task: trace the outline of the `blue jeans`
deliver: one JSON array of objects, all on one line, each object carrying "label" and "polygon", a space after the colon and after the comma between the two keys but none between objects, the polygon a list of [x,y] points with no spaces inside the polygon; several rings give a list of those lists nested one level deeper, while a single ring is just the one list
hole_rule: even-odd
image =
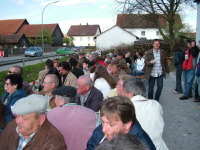
[{"label": "blue jeans", "polygon": [[150,76],[148,83],[149,87],[148,92],[148,99],[153,99],[154,91],[154,87],[156,79],[157,81],[157,88],[156,92],[155,97],[154,99],[158,101],[159,101],[160,96],[163,88],[163,75],[162,75],[158,77],[154,77]]},{"label": "blue jeans", "polygon": [[192,87],[195,75],[195,69],[192,69],[188,70],[183,70],[184,83],[185,87],[184,95],[187,96],[192,96]]},{"label": "blue jeans", "polygon": [[145,71],[132,71],[131,74],[133,76],[140,76],[145,75]]}]

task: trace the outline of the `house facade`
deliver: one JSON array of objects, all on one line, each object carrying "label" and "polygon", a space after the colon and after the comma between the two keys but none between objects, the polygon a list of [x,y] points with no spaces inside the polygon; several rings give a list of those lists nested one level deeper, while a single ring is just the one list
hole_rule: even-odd
[{"label": "house facade", "polygon": [[112,27],[94,38],[94,39],[96,42],[96,49],[102,51],[110,49],[110,48],[118,46],[122,44],[130,45],[134,43],[138,38],[138,37],[131,33],[123,29],[116,25]]},{"label": "house facade", "polygon": [[[155,24],[154,24],[150,21],[146,20],[145,17],[149,14],[118,14],[117,16],[117,20],[116,25],[117,25],[124,29],[140,38],[147,38],[148,40],[155,39],[163,39],[158,29]],[[167,24],[167,21],[162,18],[159,18],[158,21],[159,25],[161,25],[163,26]],[[178,24],[182,25],[181,19],[179,14],[176,14],[175,17],[177,19],[175,19]]]},{"label": "house facade", "polygon": [[74,45],[77,46],[95,46],[95,40],[94,42],[93,38],[101,33],[101,30],[99,25],[90,25],[86,24],[88,25],[72,25],[69,30],[67,34],[67,36],[70,36],[74,38]]}]

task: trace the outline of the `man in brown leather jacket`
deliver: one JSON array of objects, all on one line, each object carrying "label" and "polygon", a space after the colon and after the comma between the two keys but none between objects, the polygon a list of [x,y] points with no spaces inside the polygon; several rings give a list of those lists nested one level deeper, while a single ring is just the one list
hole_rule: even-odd
[{"label": "man in brown leather jacket", "polygon": [[65,143],[64,139],[62,135],[47,119],[45,114],[47,107],[47,102],[46,100],[43,96],[39,95],[33,94],[29,96],[21,99],[16,102],[13,107],[12,110],[13,113],[16,114],[16,119],[9,123],[2,133],[0,135],[0,150],[48,150],[67,150],[67,147]]}]

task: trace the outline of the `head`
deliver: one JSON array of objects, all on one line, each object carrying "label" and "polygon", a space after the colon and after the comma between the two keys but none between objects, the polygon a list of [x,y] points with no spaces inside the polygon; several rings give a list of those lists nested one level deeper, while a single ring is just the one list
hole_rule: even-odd
[{"label": "head", "polygon": [[187,47],[191,49],[192,47],[191,42],[192,44],[192,40],[191,39],[187,39],[186,41]]},{"label": "head", "polygon": [[58,68],[59,64],[59,59],[57,58],[53,60],[53,66],[56,68]]},{"label": "head", "polygon": [[49,69],[54,67],[54,64],[52,60],[50,59],[48,59],[45,64],[46,64],[46,68],[48,68]]},{"label": "head", "polygon": [[172,51],[174,51],[174,52],[178,51],[182,52],[183,51],[183,47],[178,43],[175,43],[173,46]]},{"label": "head", "polygon": [[77,91],[77,94],[85,95],[90,91],[93,86],[94,83],[93,82],[91,78],[89,78],[91,77],[87,75],[83,75],[79,77],[77,81],[76,87]]},{"label": "head", "polygon": [[142,81],[141,81],[137,79],[131,78],[132,79],[125,80],[123,84],[124,91],[123,95],[129,98],[130,99],[135,96],[140,95],[146,97],[146,89]]},{"label": "head", "polygon": [[140,60],[143,56],[143,53],[141,52],[139,52],[137,56]]},{"label": "head", "polygon": [[43,89],[46,94],[51,95],[53,90],[54,90],[59,87],[59,82],[58,77],[54,74],[49,74],[47,75],[46,75],[42,84],[43,85]]},{"label": "head", "polygon": [[18,74],[22,76],[23,74],[23,68],[19,66],[13,66],[9,69],[8,74]]},{"label": "head", "polygon": [[160,48],[160,40],[158,39],[154,39],[153,42],[153,50],[158,51]]},{"label": "head", "polygon": [[82,64],[82,68],[87,69],[88,69],[89,64],[89,60],[84,60]]},{"label": "head", "polygon": [[125,54],[126,59],[127,58],[130,57],[131,53],[130,51],[126,51]]},{"label": "head", "polygon": [[65,104],[68,103],[76,103],[75,100],[76,92],[76,88],[75,88],[71,86],[63,86],[61,87],[60,87],[52,92],[52,94],[56,95],[55,97],[55,101],[56,107],[60,107]]},{"label": "head", "polygon": [[28,96],[17,101],[14,105],[12,111],[16,116],[16,118],[15,120],[17,124],[19,133],[21,133],[25,139],[26,138],[27,138],[32,134],[38,130],[40,126],[42,126],[45,121],[46,117],[45,114],[47,107],[47,102],[44,96],[40,95],[32,94]]},{"label": "head", "polygon": [[21,89],[22,89],[23,85],[22,82],[23,84],[23,80],[21,75],[17,74],[8,74],[5,78],[5,86],[7,90],[7,92],[11,94],[15,92],[16,90]]},{"label": "head", "polygon": [[94,58],[92,54],[89,54],[88,57],[88,59],[90,62],[95,60],[94,59]]},{"label": "head", "polygon": [[119,60],[123,59],[124,53],[121,51],[119,51],[117,55],[117,59]]},{"label": "head", "polygon": [[71,72],[71,68],[69,64],[70,63],[68,63],[64,61],[60,63],[59,66],[60,73],[63,75],[67,75],[69,72],[70,70]]},{"label": "head", "polygon": [[107,139],[111,139],[117,134],[127,134],[130,130],[133,124],[135,123],[136,119],[135,113],[135,109],[132,103],[128,98],[121,96],[115,96],[117,97],[108,98],[107,100],[103,101],[102,106],[100,110],[100,114],[102,121],[102,125],[103,129],[102,130],[106,136]]},{"label": "head", "polygon": [[117,90],[117,94],[122,96],[123,94],[124,96],[123,92],[124,93],[123,85],[124,81],[129,79],[132,78],[136,78],[130,75],[122,75],[120,76],[119,77],[119,81],[117,83],[117,87],[116,85]]},{"label": "head", "polygon": [[45,75],[52,74],[53,74],[57,76],[59,83],[59,87],[62,86],[61,77],[60,73],[59,72],[56,68],[50,68],[47,74]]},{"label": "head", "polygon": [[106,61],[106,67],[108,72],[110,73],[112,68],[111,65],[111,61]]},{"label": "head", "polygon": [[118,73],[120,71],[121,67],[121,66],[118,61],[113,61],[111,65],[111,73],[114,74]]},{"label": "head", "polygon": [[191,45],[192,47],[196,46],[196,41],[194,40],[191,41]]},{"label": "head", "polygon": [[146,146],[141,142],[133,136],[129,134],[124,134],[126,135],[121,134],[117,135],[117,136],[110,140],[105,141],[98,146],[97,146],[95,150],[148,150]]},{"label": "head", "polygon": [[78,63],[78,61],[74,58],[73,57],[69,59],[69,63],[71,67],[76,67]]}]

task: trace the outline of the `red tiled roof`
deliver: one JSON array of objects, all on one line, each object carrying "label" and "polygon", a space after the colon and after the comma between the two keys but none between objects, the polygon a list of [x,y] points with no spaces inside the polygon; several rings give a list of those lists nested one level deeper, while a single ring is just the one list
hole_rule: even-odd
[{"label": "red tiled roof", "polygon": [[[157,28],[156,25],[155,25],[151,22],[144,19],[150,14],[118,14],[117,16],[117,20],[116,25],[117,25],[123,28]],[[175,16],[175,20],[178,24],[182,25],[181,19],[179,14],[176,14]],[[158,20],[159,24],[161,25],[165,25],[167,21],[163,18],[161,16]]]},{"label": "red tiled roof", "polygon": [[0,35],[0,39],[1,39],[3,43],[18,43],[18,42],[23,35],[24,34],[3,34],[5,35]]},{"label": "red tiled roof", "polygon": [[0,20],[0,34],[13,34],[17,32],[23,24],[29,24],[27,20],[25,19],[13,19],[11,20]]},{"label": "red tiled roof", "polygon": [[96,33],[99,28],[100,31],[100,29],[99,25],[72,25],[69,30],[67,34],[69,36],[92,36],[96,35]]},{"label": "red tiled roof", "polygon": [[[19,31],[17,32],[20,33],[24,33],[26,37],[40,37],[41,35],[42,28],[42,24],[36,24],[34,25],[23,25]],[[53,33],[56,28],[58,24],[43,24],[44,31],[45,30],[47,30]]]}]

